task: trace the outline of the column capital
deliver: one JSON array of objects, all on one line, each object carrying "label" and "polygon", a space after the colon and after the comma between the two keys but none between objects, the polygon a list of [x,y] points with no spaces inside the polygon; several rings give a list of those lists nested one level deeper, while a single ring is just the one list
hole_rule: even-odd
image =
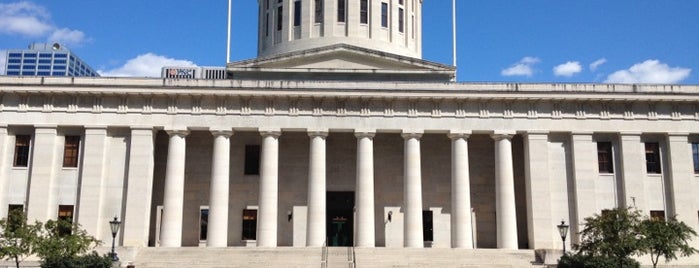
[{"label": "column capital", "polygon": [[447,135],[449,138],[453,140],[462,138],[464,139],[468,139],[472,133],[471,131],[463,131],[451,130]]},{"label": "column capital", "polygon": [[130,126],[130,128],[132,131],[135,130],[144,130],[153,131],[154,129],[154,127],[152,126]]},{"label": "column capital", "polygon": [[355,132],[354,134],[356,138],[369,138],[371,139],[375,137],[375,133],[373,132]]},{"label": "column capital", "polygon": [[173,136],[180,136],[184,137],[188,135],[189,135],[190,132],[188,130],[184,129],[167,129],[165,130],[168,135],[172,137]]},{"label": "column capital", "polygon": [[570,133],[572,134],[570,135],[575,136],[591,136],[595,133],[591,131],[575,131]]},{"label": "column capital", "polygon": [[264,137],[271,136],[277,138],[280,136],[281,136],[281,129],[277,128],[258,128],[260,135]]},{"label": "column capital", "polygon": [[308,129],[307,130],[308,136],[312,138],[315,137],[322,137],[324,138],[328,136],[329,132],[329,130],[325,128],[310,128]]},{"label": "column capital", "polygon": [[619,134],[621,137],[628,136],[641,136],[642,134],[641,132],[627,131],[622,131],[624,132],[619,132]]},{"label": "column capital", "polygon": [[218,136],[222,136],[229,137],[233,135],[234,133],[235,132],[231,129],[210,129],[211,134],[215,137]]},{"label": "column capital", "polygon": [[375,136],[376,132],[376,130],[374,129],[355,129],[354,132],[355,137],[360,138],[372,138]]},{"label": "column capital", "polygon": [[86,130],[105,130],[109,127],[105,125],[85,125],[84,128]]},{"label": "column capital", "polygon": [[689,135],[689,133],[685,132],[669,132],[665,134],[669,137],[688,137]]},{"label": "column capital", "polygon": [[539,130],[534,130],[532,131],[528,131],[522,135],[527,139],[532,140],[548,140],[548,137],[550,133],[549,131]]},{"label": "column capital", "polygon": [[413,129],[402,130],[401,136],[405,139],[412,139],[410,138],[420,139],[422,136],[424,131],[423,130]]},{"label": "column capital", "polygon": [[511,140],[514,135],[515,135],[514,133],[506,132],[496,132],[492,134],[491,133],[491,138],[495,140],[495,141],[499,141],[504,139]]},{"label": "column capital", "polygon": [[34,128],[38,130],[39,129],[57,129],[58,126],[57,125],[47,124],[37,124],[39,125],[34,125]]}]

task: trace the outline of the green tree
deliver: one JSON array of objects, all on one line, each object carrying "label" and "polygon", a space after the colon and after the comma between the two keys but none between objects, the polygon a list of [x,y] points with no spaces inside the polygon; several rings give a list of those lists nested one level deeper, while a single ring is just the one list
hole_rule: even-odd
[{"label": "green tree", "polygon": [[27,257],[32,254],[39,239],[39,231],[41,228],[41,223],[28,224],[26,215],[20,210],[11,210],[8,218],[0,220],[0,258],[13,261],[17,268],[19,268],[21,262]]},{"label": "green tree", "polygon": [[63,263],[63,260],[75,260],[78,256],[87,252],[102,243],[90,235],[78,225],[64,220],[49,220],[44,225],[41,234],[41,238],[35,249],[36,255],[40,257],[42,261],[42,267],[52,267],[51,263]]},{"label": "green tree", "polygon": [[585,226],[580,233],[581,239],[578,249],[581,253],[588,256],[608,258],[613,260],[621,266],[628,259],[633,255],[639,252],[642,247],[639,234],[639,228],[642,218],[640,213],[637,209],[623,208],[615,208],[617,209],[608,210],[600,214],[596,214],[592,217],[585,218]]},{"label": "green tree", "polygon": [[698,252],[697,250],[690,246],[688,242],[693,236],[697,236],[697,234],[693,229],[682,222],[678,221],[674,217],[667,220],[660,218],[646,218],[640,224],[640,233],[642,237],[641,244],[642,244],[641,251],[642,252],[650,255],[653,267],[657,267],[657,263],[662,255],[667,263],[678,258],[678,253],[682,256],[688,256]]}]

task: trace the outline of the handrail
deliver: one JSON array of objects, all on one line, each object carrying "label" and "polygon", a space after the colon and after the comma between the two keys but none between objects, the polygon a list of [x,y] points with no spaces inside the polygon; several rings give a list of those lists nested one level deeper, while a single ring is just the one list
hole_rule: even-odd
[{"label": "handrail", "polygon": [[328,246],[327,248],[328,239],[326,238],[323,244],[321,251],[321,268],[327,268],[328,256]]},{"label": "handrail", "polygon": [[351,268],[355,268],[356,266],[356,260],[355,249],[353,246],[349,246],[347,250],[347,257],[348,267]]}]

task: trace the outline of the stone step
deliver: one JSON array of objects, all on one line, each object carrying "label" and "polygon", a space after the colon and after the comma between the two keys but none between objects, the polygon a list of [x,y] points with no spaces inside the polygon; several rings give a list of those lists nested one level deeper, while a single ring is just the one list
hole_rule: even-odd
[{"label": "stone step", "polygon": [[[353,255],[351,248],[328,248],[326,268],[345,267],[351,268],[355,257],[356,266],[361,268],[398,267],[535,267],[542,267],[534,263],[534,252],[530,250],[507,250],[485,249],[468,250],[442,249],[364,248],[356,248]],[[244,248],[144,248],[138,250],[134,260],[129,260],[138,268],[193,267],[191,268],[217,267],[322,267],[322,248],[278,248],[272,249]]]}]

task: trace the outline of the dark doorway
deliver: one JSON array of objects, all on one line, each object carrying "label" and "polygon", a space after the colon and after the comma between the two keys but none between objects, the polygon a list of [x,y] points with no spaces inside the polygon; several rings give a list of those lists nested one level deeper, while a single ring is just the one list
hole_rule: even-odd
[{"label": "dark doorway", "polygon": [[433,227],[433,211],[427,210],[423,212],[423,235],[424,241],[429,242],[430,242],[434,241],[433,236],[434,238]]},{"label": "dark doorway", "polygon": [[353,226],[354,192],[327,192],[327,226],[328,246],[342,247],[353,246]]}]

